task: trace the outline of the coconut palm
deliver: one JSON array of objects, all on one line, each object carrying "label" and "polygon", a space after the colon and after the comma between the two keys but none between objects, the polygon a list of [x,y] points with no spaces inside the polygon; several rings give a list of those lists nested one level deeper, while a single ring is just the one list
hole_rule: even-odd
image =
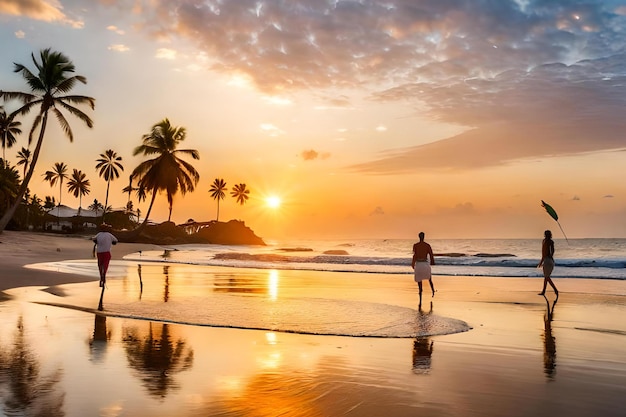
[{"label": "coconut palm", "polygon": [[67,95],[75,86],[78,82],[86,84],[86,78],[79,75],[72,75],[75,71],[75,66],[66,56],[59,52],[55,52],[48,48],[40,51],[40,62],[36,59],[34,54],[31,55],[36,69],[35,74],[22,64],[14,63],[14,72],[21,73],[32,93],[0,91],[0,98],[7,100],[18,99],[24,104],[12,114],[21,115],[26,115],[34,108],[38,108],[38,113],[35,117],[29,136],[29,144],[38,130],[38,136],[31,163],[26,175],[21,184],[16,201],[10,209],[6,211],[0,220],[0,232],[2,232],[14,214],[26,190],[34,172],[44,139],[49,113],[50,111],[59,123],[63,131],[70,141],[73,142],[73,132],[62,110],[66,111],[86,124],[89,128],[93,127],[93,122],[90,117],[74,105],[87,105],[93,110],[95,106],[95,100],[90,97],[78,95]]},{"label": "coconut palm", "polygon": [[64,179],[68,179],[67,170],[67,165],[62,162],[58,162],[54,164],[53,169],[45,172],[44,176],[44,180],[50,183],[51,188],[58,182],[59,184],[59,201],[58,205],[59,209],[58,211],[60,212],[60,207],[62,199],[62,187]]},{"label": "coconut palm", "polygon": [[218,178],[214,180],[209,191],[213,199],[217,200],[217,214],[216,221],[219,221],[219,201],[225,198],[226,183],[222,178]]},{"label": "coconut palm", "polygon": [[199,160],[199,154],[197,150],[189,149],[177,149],[178,145],[186,138],[186,131],[184,127],[176,127],[171,125],[169,120],[166,118],[153,126],[151,132],[143,136],[143,144],[134,149],[133,155],[142,154],[146,156],[157,155],[156,157],[142,162],[134,169],[133,173],[138,179],[138,186],[152,193],[151,201],[144,220],[140,227],[142,227],[147,223],[156,195],[160,191],[166,191],[169,207],[168,221],[170,222],[174,196],[179,190],[183,195],[194,190],[199,178],[199,174],[191,164],[178,157],[179,154],[189,155],[194,159]]},{"label": "coconut palm", "polygon": [[99,211],[104,211],[104,206],[96,199],[94,199],[92,204],[89,207],[88,205],[88,209],[94,211],[97,217]]},{"label": "coconut palm", "polygon": [[99,176],[104,178],[107,182],[107,186],[104,207],[106,208],[108,204],[110,182],[115,179],[119,178],[120,172],[124,170],[124,168],[121,163],[122,157],[118,156],[113,150],[109,149],[102,154],[100,154],[100,158],[96,160],[98,162],[95,169],[99,170]]},{"label": "coconut palm", "polygon": [[86,178],[86,174],[79,170],[74,169],[72,175],[67,184],[69,192],[73,194],[74,196],[79,198],[79,203],[78,214],[80,217],[82,205],[82,196],[86,195],[90,193],[90,181]]},{"label": "coconut palm", "polygon": [[44,205],[44,209],[49,212],[51,210],[58,205],[56,205],[55,197],[53,196],[46,196],[45,198]]},{"label": "coconut palm", "polygon": [[20,151],[17,153],[18,163],[17,161],[17,166],[23,165],[23,177],[27,176],[26,175],[26,171],[32,155],[29,149],[22,147]]},{"label": "coconut palm", "polygon": [[15,144],[16,140],[15,136],[21,134],[21,130],[20,128],[21,122],[13,120],[15,113],[8,115],[2,106],[0,106],[0,138],[2,146],[3,155],[3,159],[6,160],[5,152],[6,148],[11,148]]},{"label": "coconut palm", "polygon": [[244,205],[248,199],[249,198],[248,194],[251,192],[246,188],[246,184],[242,183],[236,185],[232,188],[231,195],[232,197],[236,198],[237,203]]}]

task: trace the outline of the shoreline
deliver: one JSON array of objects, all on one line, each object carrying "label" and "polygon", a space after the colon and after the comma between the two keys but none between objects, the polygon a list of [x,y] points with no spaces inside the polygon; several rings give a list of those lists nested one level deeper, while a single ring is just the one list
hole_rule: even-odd
[{"label": "shoreline", "polygon": [[[17,287],[38,286],[49,286],[90,281],[94,279],[83,275],[63,273],[25,268],[25,265],[44,262],[56,262],[77,259],[92,259],[92,250],[93,244],[88,236],[50,234],[37,232],[5,231],[0,236],[0,270],[2,274],[0,281],[0,292]],[[160,246],[151,244],[131,243],[119,243],[112,248],[112,260],[120,260],[126,255],[143,250],[160,250]]]},{"label": "shoreline", "polygon": [[[88,415],[179,416],[217,415],[232,416],[274,415],[323,417],[335,415],[404,417],[410,415],[466,417],[535,416],[622,416],[626,385],[626,325],[621,318],[626,314],[626,281],[558,279],[559,301],[549,291],[546,298],[537,295],[543,278],[433,277],[438,292],[433,299],[426,291],[422,308],[417,307],[417,287],[410,277],[375,274],[282,270],[276,271],[160,263],[119,263],[106,291],[104,315],[95,312],[99,290],[95,277],[22,267],[32,263],[76,260],[74,271],[91,270],[91,242],[85,237],[61,236],[9,231],[0,235],[0,300],[0,360],[18,361],[0,371],[0,409],[23,398],[5,381],[17,381],[34,392],[49,380],[49,388],[34,401],[22,403],[24,411],[42,405],[69,417]],[[290,323],[310,319],[309,325],[345,326],[349,321],[366,326],[388,320],[392,326],[406,322],[406,316],[428,335],[408,338],[305,334],[285,331]],[[192,321],[217,323],[266,318],[267,326],[256,329],[200,326]],[[431,335],[438,323],[447,318],[465,321],[472,329],[463,332]],[[163,249],[154,245],[120,243],[113,248],[113,259],[118,261],[131,252]],[[167,323],[168,314],[193,314],[186,324]],[[39,369],[39,374],[10,373],[17,369]],[[105,314],[128,310],[132,313],[124,317]],[[143,319],[133,317],[145,311],[151,314]],[[138,277],[139,269],[143,272],[142,286]]]}]

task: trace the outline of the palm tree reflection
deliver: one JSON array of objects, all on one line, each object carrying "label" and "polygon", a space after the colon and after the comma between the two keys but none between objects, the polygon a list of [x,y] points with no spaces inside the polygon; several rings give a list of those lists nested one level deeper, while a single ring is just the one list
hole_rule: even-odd
[{"label": "palm tree reflection", "polygon": [[145,335],[136,327],[124,329],[123,341],[130,366],[139,373],[144,385],[150,394],[157,397],[165,397],[169,389],[176,389],[180,386],[174,381],[173,374],[192,368],[193,362],[193,351],[182,338],[174,342],[170,333],[170,326],[162,323],[160,331],[153,329],[153,323],[150,322],[148,331]]},{"label": "palm tree reflection", "polygon": [[544,372],[549,380],[553,380],[556,374],[556,343],[555,338],[552,334],[552,330],[551,323],[553,319],[554,310],[557,300],[555,299],[551,307],[549,300],[545,296],[547,308],[544,318],[544,332],[543,336],[544,348]]},{"label": "palm tree reflection", "polygon": [[416,321],[416,328],[418,336],[415,339],[413,345],[412,356],[413,372],[417,374],[425,374],[429,373],[431,366],[434,340],[432,342],[428,336],[430,328],[430,315],[432,314],[433,304],[431,301],[429,313],[424,313],[420,304]]},{"label": "palm tree reflection", "polygon": [[40,370],[41,366],[29,345],[25,335],[23,319],[20,315],[17,324],[17,329],[14,335],[12,350],[7,350],[0,346],[0,401],[4,412],[8,415],[63,416],[64,393],[59,392],[55,389],[56,385],[61,379],[62,372],[60,368],[48,376],[40,376]]}]

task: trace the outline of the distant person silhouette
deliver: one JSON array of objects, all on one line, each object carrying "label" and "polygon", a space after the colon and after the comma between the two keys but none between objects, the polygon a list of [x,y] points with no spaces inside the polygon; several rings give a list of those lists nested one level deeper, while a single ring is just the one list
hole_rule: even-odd
[{"label": "distant person silhouette", "polygon": [[419,290],[420,306],[422,301],[422,289],[423,291],[422,281],[428,279],[432,291],[432,295],[434,298],[435,292],[432,280],[431,265],[435,265],[434,255],[431,246],[423,240],[425,236],[424,232],[419,232],[419,241],[413,245],[413,250],[412,267],[414,270],[414,279],[418,284]]},{"label": "distant person silhouette", "polygon": [[538,295],[545,295],[546,288],[548,283],[550,284],[554,291],[557,297],[559,293],[555,285],[551,279],[551,274],[553,271],[555,264],[554,258],[553,258],[555,250],[554,243],[552,239],[552,233],[549,229],[544,232],[544,239],[542,243],[542,256],[540,261],[537,267],[542,267],[544,276],[543,289]]},{"label": "distant person silhouette", "polygon": [[104,223],[99,226],[99,233],[91,239],[94,243],[94,251],[97,255],[98,265],[100,277],[99,287],[104,287],[106,280],[106,276],[111,258],[111,247],[118,243],[118,239],[111,233],[111,227]]}]

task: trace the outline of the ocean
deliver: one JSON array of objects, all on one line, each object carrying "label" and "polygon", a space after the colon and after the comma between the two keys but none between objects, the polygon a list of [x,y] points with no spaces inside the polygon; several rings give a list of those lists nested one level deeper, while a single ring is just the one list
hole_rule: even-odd
[{"label": "ocean", "polygon": [[[290,241],[268,240],[266,246],[182,245],[170,246],[158,251],[146,251],[129,255],[125,259],[134,261],[179,263],[183,264],[224,266],[245,268],[398,274],[412,274],[411,261],[413,240],[389,239],[347,240],[296,240]],[[542,277],[542,270],[537,268],[541,252],[541,239],[447,239],[428,241],[433,248],[436,264],[433,268],[433,274],[443,276],[521,277]],[[555,269],[552,276],[556,278],[581,278],[626,280],[626,239],[555,239]]]}]

